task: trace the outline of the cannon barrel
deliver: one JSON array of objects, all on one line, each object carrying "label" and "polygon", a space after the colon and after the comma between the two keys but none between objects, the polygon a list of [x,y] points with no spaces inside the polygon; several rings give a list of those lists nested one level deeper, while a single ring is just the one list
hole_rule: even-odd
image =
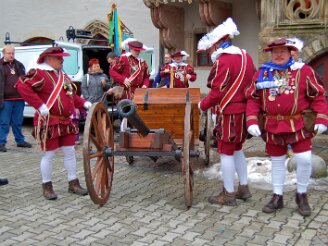
[{"label": "cannon barrel", "polygon": [[128,121],[133,127],[137,129],[139,133],[143,136],[147,136],[150,131],[149,127],[147,126],[137,112],[137,108],[136,104],[132,101],[128,99],[122,99],[117,105],[117,111],[120,116],[124,118],[124,117],[128,119]]}]

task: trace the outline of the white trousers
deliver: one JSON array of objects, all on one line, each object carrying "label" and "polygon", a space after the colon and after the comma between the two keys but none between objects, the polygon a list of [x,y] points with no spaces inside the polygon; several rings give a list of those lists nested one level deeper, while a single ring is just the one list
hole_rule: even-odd
[{"label": "white trousers", "polygon": [[[64,159],[64,166],[67,172],[67,180],[69,181],[73,180],[77,178],[76,171],[76,163],[75,150],[74,146],[64,146],[60,148],[63,152],[64,156],[63,161]],[[41,159],[40,168],[42,183],[44,183],[48,182],[52,180],[52,174],[53,160],[55,156],[55,150],[51,151],[46,151],[43,155]]]}]

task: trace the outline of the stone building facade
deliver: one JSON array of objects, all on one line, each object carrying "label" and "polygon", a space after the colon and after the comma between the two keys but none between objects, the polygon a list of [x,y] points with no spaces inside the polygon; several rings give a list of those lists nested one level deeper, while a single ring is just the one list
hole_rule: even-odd
[{"label": "stone building facade", "polygon": [[[260,65],[270,58],[270,53],[263,53],[262,48],[266,46],[271,40],[281,37],[298,37],[304,41],[303,56],[304,61],[314,67],[319,74],[323,79],[326,90],[328,89],[328,0],[322,0],[223,0],[144,0],[145,5],[151,9],[151,17],[155,27],[159,29],[160,33],[160,42],[162,49],[166,49],[169,51],[177,49],[184,49],[191,54],[189,62],[196,66],[200,70],[200,66],[198,66],[198,54],[195,53],[195,47],[200,35],[209,31],[219,24],[229,16],[234,19],[241,33],[233,42],[241,47],[246,48],[252,56],[256,64]],[[209,66],[205,66],[202,70],[208,71]]]}]

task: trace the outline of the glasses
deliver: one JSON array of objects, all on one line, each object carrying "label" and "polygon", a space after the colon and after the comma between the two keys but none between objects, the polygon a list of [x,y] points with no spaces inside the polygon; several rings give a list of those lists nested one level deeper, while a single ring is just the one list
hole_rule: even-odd
[{"label": "glasses", "polygon": [[16,53],[14,52],[6,52],[3,54],[13,55]]}]

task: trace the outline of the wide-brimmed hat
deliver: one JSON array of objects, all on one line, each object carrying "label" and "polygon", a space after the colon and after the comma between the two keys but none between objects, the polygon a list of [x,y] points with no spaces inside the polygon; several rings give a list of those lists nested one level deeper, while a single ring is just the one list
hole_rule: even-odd
[{"label": "wide-brimmed hat", "polygon": [[138,50],[145,50],[143,43],[142,43],[138,41],[132,41],[128,43],[129,49]]},{"label": "wide-brimmed hat", "polygon": [[43,63],[46,57],[49,56],[62,56],[60,57],[70,56],[70,54],[66,52],[65,51],[63,48],[59,47],[51,47],[47,49],[40,54],[38,59],[37,62],[39,64]]},{"label": "wide-brimmed hat", "polygon": [[304,43],[301,39],[294,37],[292,38],[288,38],[289,41],[293,43],[293,47],[294,46],[299,50],[297,51],[302,52],[302,49],[304,45]]},{"label": "wide-brimmed hat", "polygon": [[199,40],[197,48],[197,52],[203,52],[209,49],[214,45],[220,41],[229,38],[227,37],[231,38],[231,39],[240,34],[235,23],[234,22],[231,17],[228,17],[223,23],[218,26],[213,30],[205,35]]},{"label": "wide-brimmed hat", "polygon": [[182,57],[183,60],[186,60],[189,56],[189,55],[186,51],[182,50],[176,52],[172,54],[171,53],[171,58],[174,59],[176,57]]},{"label": "wide-brimmed hat", "polygon": [[284,38],[281,38],[274,40],[270,43],[263,49],[264,52],[268,52],[275,48],[286,47],[290,49],[291,50],[297,51],[298,50],[294,42]]}]

